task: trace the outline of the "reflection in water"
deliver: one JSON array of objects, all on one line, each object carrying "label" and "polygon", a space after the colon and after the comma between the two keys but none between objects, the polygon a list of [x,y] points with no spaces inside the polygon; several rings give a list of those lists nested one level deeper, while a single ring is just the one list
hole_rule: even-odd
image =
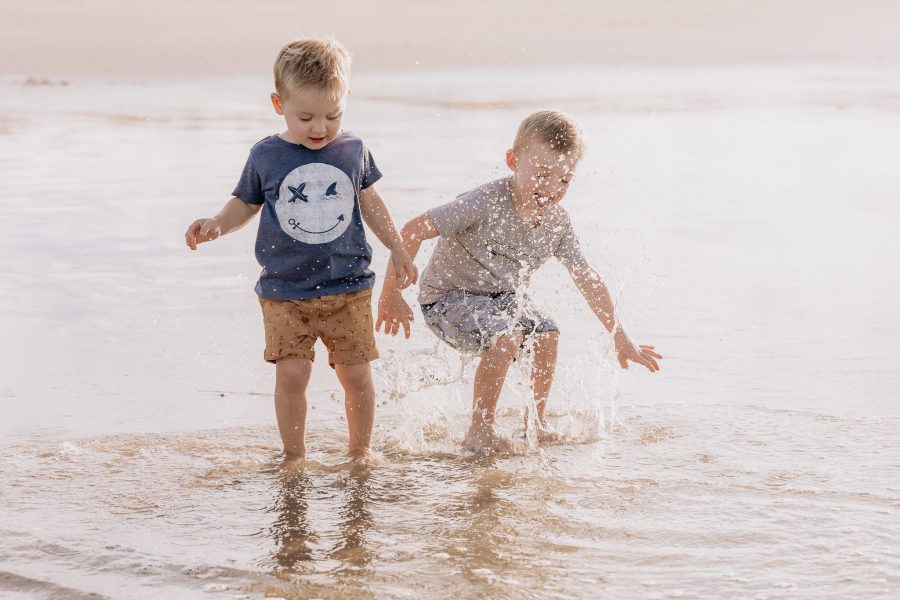
[{"label": "reflection in water", "polygon": [[480,460],[470,473],[472,487],[461,499],[461,513],[458,522],[462,528],[457,535],[464,545],[453,550],[462,554],[460,564],[464,577],[477,588],[490,589],[493,596],[505,597],[504,586],[499,586],[507,577],[508,572],[516,566],[510,561],[516,550],[507,522],[508,516],[516,514],[516,508],[505,496],[518,488],[515,473],[497,467],[494,460]]},{"label": "reflection in water", "polygon": [[309,478],[302,469],[286,468],[280,475],[280,485],[273,509],[277,516],[269,531],[276,546],[274,557],[277,571],[294,571],[297,564],[313,560],[312,544],[319,538],[308,522],[309,494],[313,488]]},{"label": "reflection in water", "polygon": [[329,554],[330,558],[338,559],[348,566],[358,568],[366,566],[372,561],[373,554],[367,543],[367,534],[375,521],[368,508],[371,492],[369,481],[372,471],[368,465],[354,465],[349,473],[338,482],[345,491],[345,502],[339,511],[341,536]]},{"label": "reflection in water", "polygon": [[[271,511],[276,517],[266,533],[273,540],[275,549],[270,563],[275,573],[292,574],[313,572],[324,557],[338,562],[337,570],[357,571],[372,561],[373,553],[367,546],[367,535],[374,521],[368,505],[370,501],[370,479],[372,472],[368,466],[354,464],[348,472],[342,470],[332,485],[325,484],[322,477],[313,477],[301,466],[284,465],[278,475],[276,495]],[[335,497],[331,489],[343,489],[343,498]],[[340,518],[335,527],[331,520],[336,515]]]},{"label": "reflection in water", "polygon": [[503,493],[516,487],[516,475],[491,465],[479,468],[472,473],[473,478],[474,492],[468,500],[468,513],[471,520],[467,529],[475,539],[494,538],[501,534],[504,516],[511,507],[509,501],[503,499]]}]

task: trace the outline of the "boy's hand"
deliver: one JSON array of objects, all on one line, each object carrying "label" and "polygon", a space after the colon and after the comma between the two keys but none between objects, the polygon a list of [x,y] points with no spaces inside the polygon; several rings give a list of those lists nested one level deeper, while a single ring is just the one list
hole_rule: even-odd
[{"label": "boy's hand", "polygon": [[[391,251],[390,258],[393,266],[396,285],[398,289],[404,289],[417,282],[418,274],[417,268],[403,247]],[[402,302],[406,303],[400,298]]]},{"label": "boy's hand", "polygon": [[628,369],[628,360],[642,365],[652,372],[657,372],[660,368],[656,360],[664,358],[655,351],[655,347],[651,345],[643,345],[637,346],[630,338],[623,329],[617,328],[614,337],[615,347],[620,365],[623,369]]},{"label": "boy's hand", "polygon": [[188,246],[191,250],[196,250],[198,244],[214,240],[221,235],[221,227],[218,220],[214,218],[203,218],[195,221],[190,225],[185,235],[185,239]]},{"label": "boy's hand", "polygon": [[405,301],[398,290],[382,290],[378,305],[377,318],[375,326],[376,331],[380,331],[383,323],[384,327],[384,333],[390,335],[395,336],[403,327],[405,339],[410,337],[410,324],[413,320],[413,312],[409,306]]}]

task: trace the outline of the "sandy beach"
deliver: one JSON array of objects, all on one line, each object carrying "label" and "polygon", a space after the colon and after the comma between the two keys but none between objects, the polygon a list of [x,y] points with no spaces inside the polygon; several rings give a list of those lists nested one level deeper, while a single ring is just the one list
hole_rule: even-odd
[{"label": "sandy beach", "polygon": [[0,71],[38,77],[75,77],[81,75],[140,78],[222,75],[256,75],[270,67],[272,57],[285,40],[302,35],[335,35],[353,49],[358,73],[380,70],[423,72],[435,69],[530,68],[566,65],[628,68],[640,65],[853,64],[898,65],[900,53],[896,24],[900,19],[900,6],[888,0],[821,2],[814,0],[693,0],[686,2],[643,0],[632,2],[562,0],[551,5],[538,0],[461,0],[448,7],[440,3],[409,0],[374,2],[279,1],[204,0],[152,2],[87,0],[76,2],[62,0],[27,3],[5,0],[0,4],[1,42]]},{"label": "sandy beach", "polygon": [[[900,153],[900,5],[889,2],[560,2],[459,2],[449,9],[433,2],[103,2],[0,2],[0,254],[0,597],[7,598],[607,598],[893,598],[900,587],[900,349],[897,157]],[[461,450],[473,369],[416,322],[411,340],[378,337],[382,359],[374,363],[379,402],[373,443],[383,462],[360,468],[343,455],[347,437],[340,389],[326,363],[316,362],[309,394],[309,461],[298,471],[283,470],[272,404],[273,369],[263,362],[253,225],[191,253],[183,244],[184,227],[196,217],[214,213],[229,196],[252,143],[284,126],[269,105],[271,59],[283,41],[302,33],[334,33],[355,53],[353,91],[344,127],[364,137],[386,177],[378,184],[398,224],[506,171],[501,159],[522,116],[548,106],[572,112],[585,124],[588,150],[564,204],[588,257],[604,276],[633,335],[667,355],[660,374],[618,369],[608,339],[559,264],[548,264],[533,281],[534,301],[555,312],[562,331],[559,369],[548,412],[563,441],[539,447],[521,428],[528,374],[515,367],[500,402],[499,428],[516,443],[512,454],[477,461]],[[382,274],[387,252],[373,242],[375,273]]]}]

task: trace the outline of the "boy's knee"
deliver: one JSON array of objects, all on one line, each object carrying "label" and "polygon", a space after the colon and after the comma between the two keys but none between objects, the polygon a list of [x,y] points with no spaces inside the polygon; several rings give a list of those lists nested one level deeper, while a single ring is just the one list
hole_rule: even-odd
[{"label": "boy's knee", "polygon": [[312,362],[307,359],[293,358],[285,358],[276,361],[276,379],[278,384],[294,387],[300,387],[304,388],[308,382],[311,374]]},{"label": "boy's knee", "polygon": [[499,337],[489,351],[489,353],[506,357],[514,357],[523,342],[523,334],[519,331],[514,331],[506,334]]},{"label": "boy's knee", "polygon": [[553,330],[539,333],[535,336],[536,343],[554,347],[558,345],[559,335],[559,331]]},{"label": "boy's knee", "polygon": [[335,371],[344,388],[363,389],[375,386],[372,381],[370,363],[364,362],[362,363],[349,365],[335,364]]}]

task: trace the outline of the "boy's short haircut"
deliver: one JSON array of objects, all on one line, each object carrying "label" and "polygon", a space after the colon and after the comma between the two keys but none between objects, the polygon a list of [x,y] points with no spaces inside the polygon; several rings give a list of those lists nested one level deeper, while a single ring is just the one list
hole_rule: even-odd
[{"label": "boy's short haircut", "polygon": [[340,43],[333,39],[317,39],[311,38],[296,40],[288,43],[280,51],[274,63],[274,76],[276,93],[287,98],[289,90],[307,87],[317,88],[333,99],[339,99],[349,88],[351,58],[350,54]]},{"label": "boy's short haircut", "polygon": [[513,150],[519,151],[525,147],[530,141],[535,140],[567,154],[572,154],[575,158],[580,160],[584,154],[585,146],[581,126],[574,118],[560,111],[538,111],[525,118],[519,126],[513,146]]}]

